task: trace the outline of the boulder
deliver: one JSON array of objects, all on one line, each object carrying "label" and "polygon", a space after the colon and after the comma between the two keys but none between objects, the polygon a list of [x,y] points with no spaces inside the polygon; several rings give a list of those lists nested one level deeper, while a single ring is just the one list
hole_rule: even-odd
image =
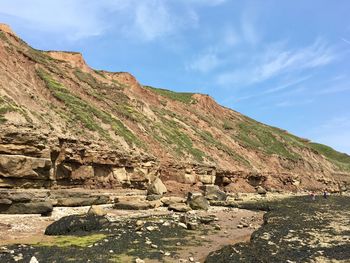
[{"label": "boulder", "polygon": [[225,201],[227,199],[227,195],[224,191],[220,190],[219,186],[215,185],[205,185],[201,187],[204,191],[205,197],[209,200]]},{"label": "boulder", "polygon": [[1,200],[0,198],[0,206],[3,205],[11,205],[12,203],[12,201],[11,200],[6,198],[2,198]]},{"label": "boulder", "polygon": [[109,222],[108,219],[103,216],[91,215],[71,215],[62,218],[48,226],[45,231],[45,235],[68,235],[72,234],[88,232],[102,229],[107,226]]},{"label": "boulder", "polygon": [[258,194],[262,195],[266,195],[267,192],[266,189],[265,190],[262,186],[258,186],[256,189]]},{"label": "boulder", "polygon": [[46,215],[51,213],[53,209],[52,203],[50,202],[45,201],[43,202],[37,202],[17,203],[13,203],[10,205],[0,205],[0,213],[7,214],[39,214]]},{"label": "boulder", "polygon": [[149,185],[147,194],[150,195],[162,195],[167,192],[167,188],[166,187],[163,183],[160,178],[157,178]]},{"label": "boulder", "polygon": [[156,206],[152,203],[147,201],[137,200],[122,200],[116,203],[115,203],[114,207],[115,209],[130,210],[145,210],[150,209],[155,207]]},{"label": "boulder", "polygon": [[192,192],[188,193],[187,203],[192,209],[197,210],[208,210],[209,208],[209,203],[207,199],[200,193],[190,193]]},{"label": "boulder", "polygon": [[100,207],[95,205],[92,205],[89,209],[87,214],[90,215],[101,216],[105,216],[107,214],[105,210],[102,210],[104,209]]},{"label": "boulder", "polygon": [[0,177],[22,178],[43,179],[49,179],[51,166],[51,159],[30,157],[21,155],[10,155],[0,154]]},{"label": "boulder", "polygon": [[191,209],[187,204],[183,203],[172,203],[174,204],[170,204],[168,207],[169,210],[177,212],[187,212],[191,210]]},{"label": "boulder", "polygon": [[57,203],[56,206],[71,207],[86,206],[90,206],[94,204],[96,204],[97,198],[95,197],[85,197],[87,198],[82,197],[78,197],[74,198],[74,197],[72,198],[61,198],[57,199]]},{"label": "boulder", "polygon": [[186,201],[186,199],[181,197],[173,196],[169,196],[171,197],[165,197],[161,198],[161,202],[165,205],[163,206],[168,206],[172,204],[179,203],[185,203]]}]

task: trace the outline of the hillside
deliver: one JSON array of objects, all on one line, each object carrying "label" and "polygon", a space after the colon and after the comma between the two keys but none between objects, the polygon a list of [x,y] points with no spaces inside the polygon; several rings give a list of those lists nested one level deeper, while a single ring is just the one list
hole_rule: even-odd
[{"label": "hillside", "polygon": [[349,181],[350,156],[336,151],[331,148],[293,135],[283,130],[260,123],[228,108],[220,106],[208,95],[176,92],[142,85],[129,73],[94,70],[87,65],[79,52],[41,51],[29,46],[5,25],[0,25],[0,135],[0,187],[37,187],[82,185],[92,187],[108,187],[125,186],[142,187],[146,181],[159,174],[169,189],[175,191],[199,183],[215,183],[224,187],[229,191],[255,191],[254,186],[261,185],[266,188],[291,190],[327,188],[333,190]]}]

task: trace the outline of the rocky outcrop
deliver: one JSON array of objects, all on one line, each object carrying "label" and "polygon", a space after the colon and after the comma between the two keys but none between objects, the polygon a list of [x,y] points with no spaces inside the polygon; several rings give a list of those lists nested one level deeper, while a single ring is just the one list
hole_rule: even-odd
[{"label": "rocky outcrop", "polygon": [[167,188],[166,187],[163,183],[160,178],[157,178],[149,185],[148,190],[148,195],[162,195],[166,193],[167,192]]},{"label": "rocky outcrop", "polygon": [[197,210],[208,210],[209,206],[209,203],[207,199],[200,193],[190,193],[192,192],[188,193],[187,203],[192,209]]},{"label": "rocky outcrop", "polygon": [[60,186],[64,187],[77,186],[93,188],[112,188],[125,186],[134,188],[147,189],[150,181],[154,180],[158,173],[158,164],[155,158],[148,155],[136,153],[127,153],[112,149],[106,145],[96,144],[92,142],[66,138],[58,137],[53,134],[38,133],[24,129],[20,132],[17,128],[0,130],[0,187],[5,187],[9,188],[18,187],[52,187]]},{"label": "rocky outcrop", "polygon": [[62,218],[48,226],[45,231],[45,235],[65,235],[81,233],[88,232],[101,229],[109,223],[108,219],[103,216],[91,215],[71,215]]}]

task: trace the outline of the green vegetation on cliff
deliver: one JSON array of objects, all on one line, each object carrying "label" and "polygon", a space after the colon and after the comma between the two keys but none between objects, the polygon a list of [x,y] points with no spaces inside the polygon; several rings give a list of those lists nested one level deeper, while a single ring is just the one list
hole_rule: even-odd
[{"label": "green vegetation on cliff", "polygon": [[146,88],[164,97],[187,104],[192,104],[196,103],[196,100],[192,97],[194,94],[195,93],[181,92],[175,92],[170,90],[158,88],[156,88],[149,86],[144,86],[144,88]]},{"label": "green vegetation on cliff", "polygon": [[93,106],[81,98],[73,94],[60,83],[54,80],[48,73],[41,69],[38,69],[37,72],[38,76],[44,81],[47,87],[52,93],[54,97],[64,103],[68,108],[71,114],[71,122],[78,121],[91,131],[96,131],[102,136],[106,138],[111,138],[107,131],[103,129],[101,124],[98,120],[102,121],[102,123],[110,125],[116,134],[122,136],[126,142],[130,144],[134,143],[138,145],[141,144],[137,137],[127,128],[124,125],[121,121],[110,114]]},{"label": "green vegetation on cliff", "polygon": [[340,168],[345,170],[350,171],[350,156],[344,153],[341,153],[336,151],[332,148],[328,146],[322,144],[316,143],[310,143],[309,146],[320,154],[324,155],[328,160]]}]

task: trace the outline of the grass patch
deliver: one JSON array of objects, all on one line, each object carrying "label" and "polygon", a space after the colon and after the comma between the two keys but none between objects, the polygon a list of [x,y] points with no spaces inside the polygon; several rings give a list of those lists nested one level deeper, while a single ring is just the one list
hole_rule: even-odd
[{"label": "grass patch", "polygon": [[259,123],[254,121],[247,120],[239,123],[236,128],[238,133],[234,135],[234,139],[238,140],[244,147],[248,148],[262,151],[268,154],[274,154],[288,158],[296,161],[299,157],[299,155],[293,152],[285,146],[289,144],[292,145],[292,141],[297,142],[295,139],[285,134],[282,135],[282,131],[278,134],[274,128]]},{"label": "grass patch", "polygon": [[14,101],[13,101],[9,98],[0,96],[0,124],[7,122],[7,119],[5,118],[5,114],[9,112],[17,112],[21,114],[25,118],[27,122],[31,122],[31,120],[26,111],[24,110],[20,107],[16,105]]},{"label": "grass patch", "polygon": [[172,100],[179,101],[186,104],[195,104],[197,101],[192,97],[194,94],[195,93],[181,92],[176,92],[165,89],[150,87],[152,86],[145,86],[143,87],[154,92],[164,97],[168,98]]},{"label": "grass patch", "polygon": [[98,132],[100,135],[106,139],[110,139],[108,132],[103,129],[99,124],[96,119],[102,120],[101,121],[106,124],[109,124],[116,134],[122,136],[128,144],[132,144],[141,145],[141,143],[136,137],[129,129],[125,127],[121,121],[110,114],[102,110],[96,108],[77,96],[72,94],[60,83],[52,79],[50,75],[46,72],[42,70],[37,70],[38,75],[45,83],[48,88],[52,93],[54,97],[64,103],[68,108],[70,113],[70,117],[72,122],[78,121],[84,125],[89,130]]},{"label": "grass patch", "polygon": [[308,143],[309,147],[313,149],[319,153],[320,154],[324,156],[331,162],[336,165],[341,169],[345,170],[350,171],[350,156],[344,153],[341,153],[328,146],[322,144],[316,143]]},{"label": "grass patch", "polygon": [[[157,123],[153,132],[154,134],[154,138],[162,143],[164,143],[171,146],[179,156],[189,154],[194,157],[195,161],[203,161],[203,157],[206,155],[202,151],[194,147],[193,143],[191,139],[188,135],[181,131],[181,129],[176,121],[168,119],[160,115],[161,122]],[[156,133],[160,133],[159,135]]]},{"label": "grass patch", "polygon": [[90,95],[101,101],[105,101],[107,99],[117,98],[118,103],[125,103],[130,99],[123,93],[119,91],[123,89],[120,85],[113,85],[108,84],[98,81],[95,77],[88,73],[82,71],[78,69],[74,70],[74,74],[78,80],[85,83],[90,87],[87,91]]},{"label": "grass patch", "polygon": [[107,236],[104,234],[91,234],[93,235],[79,236],[55,236],[52,241],[45,242],[41,242],[34,245],[39,246],[45,246],[50,247],[55,246],[63,248],[73,246],[82,247],[86,247],[95,243],[105,238]]},{"label": "grass patch", "polygon": [[218,149],[224,152],[235,159],[237,161],[249,167],[251,166],[248,160],[245,159],[229,147],[216,140],[210,132],[204,131],[197,131],[197,132],[202,139],[207,143],[214,146]]}]

